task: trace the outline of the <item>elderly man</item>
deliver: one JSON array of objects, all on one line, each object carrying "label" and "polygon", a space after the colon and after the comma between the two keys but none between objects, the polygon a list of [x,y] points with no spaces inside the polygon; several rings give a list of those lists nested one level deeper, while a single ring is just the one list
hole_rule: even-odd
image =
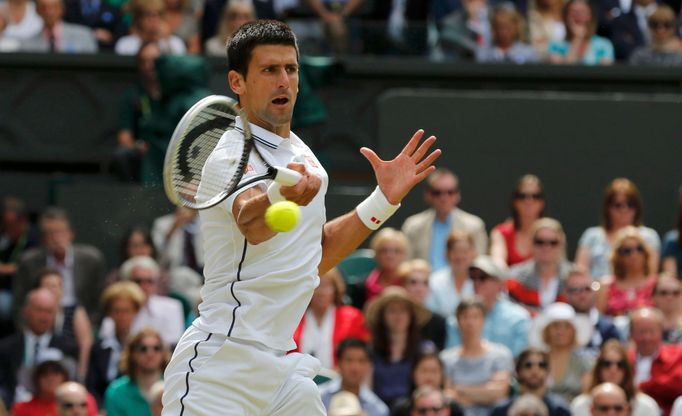
[{"label": "elderly man", "polygon": [[[485,321],[482,336],[486,340],[507,346],[516,357],[527,345],[531,319],[528,311],[524,308],[511,302],[502,293],[505,286],[504,279],[507,273],[506,267],[497,263],[491,256],[483,255],[475,259],[470,269],[470,277],[473,281],[475,293],[482,301],[486,309]],[[448,321],[446,348],[462,344],[457,325],[457,320],[451,316]]]},{"label": "elderly man", "polygon": [[646,307],[635,310],[630,317],[630,335],[635,347],[630,353],[630,358],[635,368],[635,382],[639,389],[656,400],[665,415],[669,414],[676,398],[682,395],[682,346],[663,344],[663,314],[655,308]]},{"label": "elderly man", "polygon": [[76,382],[67,382],[60,385],[56,390],[57,408],[57,416],[88,416],[88,396],[87,391],[84,386]]},{"label": "elderly man", "polygon": [[443,391],[429,386],[419,388],[414,394],[410,416],[421,416],[425,415],[442,416],[451,416],[451,410]]},{"label": "elderly man", "polygon": [[44,23],[43,29],[38,35],[23,42],[20,47],[23,52],[46,52],[69,53],[96,53],[98,49],[97,41],[92,30],[88,27],[64,22],[64,7],[63,0],[36,0],[36,7],[37,11]]},{"label": "elderly man", "polygon": [[434,271],[447,266],[446,251],[446,242],[449,234],[453,231],[463,231],[472,235],[475,243],[477,254],[483,254],[487,252],[488,242],[485,225],[481,218],[466,212],[457,207],[461,199],[459,180],[455,174],[445,168],[440,168],[428,177],[425,195],[425,201],[431,208],[407,218],[402,227],[411,244],[411,258],[419,258],[429,261]]},{"label": "elderly man", "polygon": [[623,389],[617,385],[612,383],[604,383],[595,387],[592,391],[592,398],[591,415],[596,416],[609,415],[626,416],[631,414],[631,409],[625,393]]}]

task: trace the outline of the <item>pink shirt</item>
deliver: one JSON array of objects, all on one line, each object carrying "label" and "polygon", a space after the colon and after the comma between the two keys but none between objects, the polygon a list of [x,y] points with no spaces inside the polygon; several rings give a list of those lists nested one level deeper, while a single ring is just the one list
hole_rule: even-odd
[{"label": "pink shirt", "polygon": [[648,306],[653,306],[652,296],[654,287],[656,282],[656,276],[652,275],[640,286],[634,289],[626,290],[617,287],[616,281],[616,277],[612,276],[607,292],[607,302],[605,314],[613,316],[623,315],[639,307]]}]

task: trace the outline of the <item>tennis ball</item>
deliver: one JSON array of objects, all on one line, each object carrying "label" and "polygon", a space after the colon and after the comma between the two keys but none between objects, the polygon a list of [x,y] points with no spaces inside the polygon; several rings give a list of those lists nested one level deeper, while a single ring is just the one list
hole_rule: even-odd
[{"label": "tennis ball", "polygon": [[292,230],[297,224],[300,218],[300,208],[296,203],[289,201],[282,201],[271,205],[265,212],[265,221],[269,228],[277,232],[287,232]]}]

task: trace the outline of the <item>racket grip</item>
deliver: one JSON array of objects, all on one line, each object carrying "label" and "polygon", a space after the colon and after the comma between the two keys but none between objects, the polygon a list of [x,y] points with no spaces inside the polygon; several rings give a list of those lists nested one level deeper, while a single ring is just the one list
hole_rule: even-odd
[{"label": "racket grip", "polygon": [[282,185],[287,186],[292,186],[297,184],[300,180],[302,176],[299,172],[286,168],[278,168],[277,173],[274,179],[274,181]]}]

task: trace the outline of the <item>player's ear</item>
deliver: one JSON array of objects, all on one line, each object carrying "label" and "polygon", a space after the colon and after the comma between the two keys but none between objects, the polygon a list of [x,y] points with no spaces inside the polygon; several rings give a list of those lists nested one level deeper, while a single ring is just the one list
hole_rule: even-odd
[{"label": "player's ear", "polygon": [[234,70],[230,70],[228,73],[228,83],[231,89],[235,94],[240,95],[244,93],[246,89],[245,82],[243,75],[238,72]]}]

